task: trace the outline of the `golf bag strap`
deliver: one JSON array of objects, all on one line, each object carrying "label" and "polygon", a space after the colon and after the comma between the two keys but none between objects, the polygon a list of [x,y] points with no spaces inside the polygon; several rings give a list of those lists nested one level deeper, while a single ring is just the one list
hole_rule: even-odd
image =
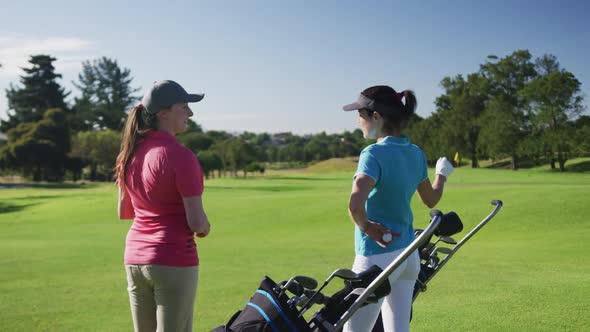
[{"label": "golf bag strap", "polygon": [[292,332],[298,332],[297,330],[289,319],[287,315],[285,313],[280,307],[269,293],[260,289],[255,292],[262,295],[263,295],[270,301],[277,311],[285,321]]},{"label": "golf bag strap", "polygon": [[267,322],[270,325],[273,332],[281,332],[277,328],[272,321],[264,311],[264,310],[255,304],[251,302],[248,302],[247,305],[257,310],[261,315]]}]

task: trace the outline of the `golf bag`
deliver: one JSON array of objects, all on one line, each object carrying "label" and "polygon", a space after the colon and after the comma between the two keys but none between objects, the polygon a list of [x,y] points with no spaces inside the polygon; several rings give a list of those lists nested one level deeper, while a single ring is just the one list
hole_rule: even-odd
[{"label": "golf bag", "polygon": [[[281,331],[298,332],[306,332],[316,330],[307,323],[298,310],[289,304],[289,299],[283,289],[268,277],[265,277],[258,289],[246,305],[244,309],[236,312],[226,325],[220,326],[210,332],[277,332]],[[378,276],[382,273],[382,269],[375,265],[365,271],[358,274],[354,280],[345,280],[345,285],[343,289],[326,299],[325,306],[322,312],[332,322],[336,322],[343,312],[357,299],[359,295],[351,294],[352,290],[366,287]],[[375,291],[366,303],[373,303],[390,293],[390,283],[382,283]],[[297,293],[296,286],[290,289]]]},{"label": "golf bag", "polygon": [[236,312],[226,325],[220,326],[210,332],[265,332],[288,331],[309,331],[308,326],[306,321],[302,317],[298,317],[298,310],[289,309],[287,303],[289,299],[285,293],[277,293],[277,284],[270,277],[265,277],[253,296],[252,296],[244,309]]},{"label": "golf bag", "polygon": [[[294,276],[288,281],[275,282],[268,277],[264,278],[259,287],[243,309],[235,313],[227,323],[212,330],[211,332],[329,332],[340,331],[344,325],[361,306],[374,303],[391,292],[391,288],[388,278],[409,256],[419,249],[421,261],[421,270],[414,291],[414,298],[426,289],[426,285],[457,249],[496,214],[502,206],[502,201],[491,201],[497,207],[466,236],[457,244],[450,236],[461,231],[463,226],[457,215],[452,212],[445,215],[436,210],[431,211],[432,220],[426,229],[415,231],[416,239],[397,256],[384,270],[376,265],[358,274],[348,269],[339,269],[333,272],[319,289],[315,290],[317,283],[314,279],[303,276]],[[344,280],[344,287],[329,297],[320,292],[335,276]],[[315,304],[324,305],[307,323],[303,314]],[[455,242],[455,248],[443,250],[435,246],[441,241],[448,244]],[[438,253],[447,254],[442,260],[436,259]],[[378,323],[373,331],[382,331],[382,324],[380,329]],[[439,238],[431,244],[433,235]],[[290,292],[293,296],[289,297],[286,292]]]}]

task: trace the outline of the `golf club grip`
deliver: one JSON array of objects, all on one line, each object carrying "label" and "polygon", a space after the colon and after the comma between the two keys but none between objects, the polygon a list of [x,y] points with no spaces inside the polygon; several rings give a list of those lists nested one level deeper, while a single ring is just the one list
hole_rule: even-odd
[{"label": "golf club grip", "polygon": [[414,252],[426,241],[429,239],[441,222],[442,214],[439,210],[433,210],[430,214],[434,216],[426,229],[407,247],[386,267],[382,273],[377,276],[365,289],[362,293],[349,308],[339,319],[333,327],[332,331],[340,331],[353,314],[360,308],[369,297],[383,282],[387,281],[390,274],[396,269]]}]

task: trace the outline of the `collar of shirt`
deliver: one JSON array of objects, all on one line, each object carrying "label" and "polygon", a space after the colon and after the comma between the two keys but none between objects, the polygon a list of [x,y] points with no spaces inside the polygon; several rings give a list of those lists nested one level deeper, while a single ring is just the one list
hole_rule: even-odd
[{"label": "collar of shirt", "polygon": [[395,136],[387,136],[379,143],[386,144],[404,145],[409,145],[410,143],[408,136],[404,135],[401,135],[397,137]]},{"label": "collar of shirt", "polygon": [[152,130],[147,133],[147,138],[154,138],[158,139],[171,140],[176,141],[176,138],[168,132],[160,130]]}]

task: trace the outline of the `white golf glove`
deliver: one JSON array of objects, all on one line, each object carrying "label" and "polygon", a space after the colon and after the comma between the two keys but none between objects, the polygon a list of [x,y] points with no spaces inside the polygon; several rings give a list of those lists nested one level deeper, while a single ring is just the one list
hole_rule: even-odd
[{"label": "white golf glove", "polygon": [[435,169],[435,175],[439,174],[444,176],[447,177],[452,173],[454,169],[452,165],[447,159],[446,157],[442,157],[437,160],[437,161]]}]

